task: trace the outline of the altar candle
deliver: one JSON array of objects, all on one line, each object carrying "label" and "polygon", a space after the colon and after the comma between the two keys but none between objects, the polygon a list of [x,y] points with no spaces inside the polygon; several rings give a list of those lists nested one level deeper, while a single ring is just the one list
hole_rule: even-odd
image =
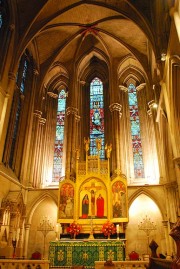
[{"label": "altar candle", "polygon": [[119,224],[117,224],[116,227],[116,232],[119,233]]},{"label": "altar candle", "polygon": [[59,229],[59,233],[62,234],[62,226],[60,226]]}]

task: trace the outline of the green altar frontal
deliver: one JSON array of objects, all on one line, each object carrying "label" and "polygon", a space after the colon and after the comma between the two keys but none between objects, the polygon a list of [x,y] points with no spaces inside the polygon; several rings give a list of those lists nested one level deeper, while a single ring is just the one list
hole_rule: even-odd
[{"label": "green altar frontal", "polygon": [[124,261],[124,245],[123,241],[119,240],[92,240],[88,241],[80,240],[76,240],[66,241],[60,240],[58,241],[54,241],[50,242],[49,251],[49,258],[51,267],[56,266],[68,266],[66,267],[75,266],[84,266],[87,268],[95,268],[95,261],[105,261],[109,260],[118,261]]}]

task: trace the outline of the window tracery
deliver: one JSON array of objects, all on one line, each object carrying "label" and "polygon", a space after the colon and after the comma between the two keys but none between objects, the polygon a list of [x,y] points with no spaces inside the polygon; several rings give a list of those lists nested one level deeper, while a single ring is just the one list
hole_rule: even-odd
[{"label": "window tracery", "polygon": [[143,158],[142,147],[140,131],[140,122],[139,117],[138,104],[136,88],[133,84],[130,84],[128,88],[128,98],[130,114],[131,133],[132,143],[133,156],[134,170],[134,174],[135,178],[143,178],[144,176],[144,167]]},{"label": "window tracery", "polygon": [[97,149],[96,146],[96,141],[97,139],[101,139],[101,143],[100,158],[103,159],[105,158],[105,154],[104,143],[105,145],[104,138],[104,107],[103,84],[101,80],[99,78],[95,77],[92,81],[90,85],[90,155],[98,155]]},{"label": "window tracery", "polygon": [[54,153],[53,170],[53,177],[52,181],[54,182],[58,182],[62,174],[62,170],[63,152],[64,134],[64,126],[65,118],[66,100],[66,93],[64,89],[62,90],[61,90],[58,96],[57,118],[56,129],[56,133],[54,149]]}]

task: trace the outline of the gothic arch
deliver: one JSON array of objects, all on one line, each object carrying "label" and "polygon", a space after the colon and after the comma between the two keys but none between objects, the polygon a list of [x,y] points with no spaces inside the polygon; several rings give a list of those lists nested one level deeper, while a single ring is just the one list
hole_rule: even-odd
[{"label": "gothic arch", "polygon": [[164,219],[166,219],[166,212],[164,212],[163,205],[160,204],[159,201],[153,193],[152,191],[142,188],[140,188],[134,192],[129,198],[128,202],[129,204],[129,208],[136,198],[142,194],[146,195],[148,197],[153,200],[158,207],[160,211],[163,218]]},{"label": "gothic arch", "polygon": [[52,194],[48,192],[46,192],[44,193],[34,200],[32,204],[28,214],[27,215],[27,220],[26,222],[30,224],[31,224],[32,218],[35,211],[37,209],[41,202],[48,198],[49,198],[53,201],[54,201],[55,204],[58,205],[58,200],[56,196],[57,195]]}]

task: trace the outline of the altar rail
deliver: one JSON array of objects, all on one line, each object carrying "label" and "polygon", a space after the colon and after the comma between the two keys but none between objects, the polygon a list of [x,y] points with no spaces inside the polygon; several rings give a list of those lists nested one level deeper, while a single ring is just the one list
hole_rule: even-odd
[{"label": "altar rail", "polygon": [[148,268],[149,264],[149,262],[147,261],[112,261],[113,265],[109,265],[105,266],[105,261],[96,261],[95,264],[95,269],[121,269],[119,268],[128,269],[132,269],[136,268],[137,269]]},{"label": "altar rail", "polygon": [[49,260],[25,260],[7,259],[0,259],[0,269],[49,269]]}]

